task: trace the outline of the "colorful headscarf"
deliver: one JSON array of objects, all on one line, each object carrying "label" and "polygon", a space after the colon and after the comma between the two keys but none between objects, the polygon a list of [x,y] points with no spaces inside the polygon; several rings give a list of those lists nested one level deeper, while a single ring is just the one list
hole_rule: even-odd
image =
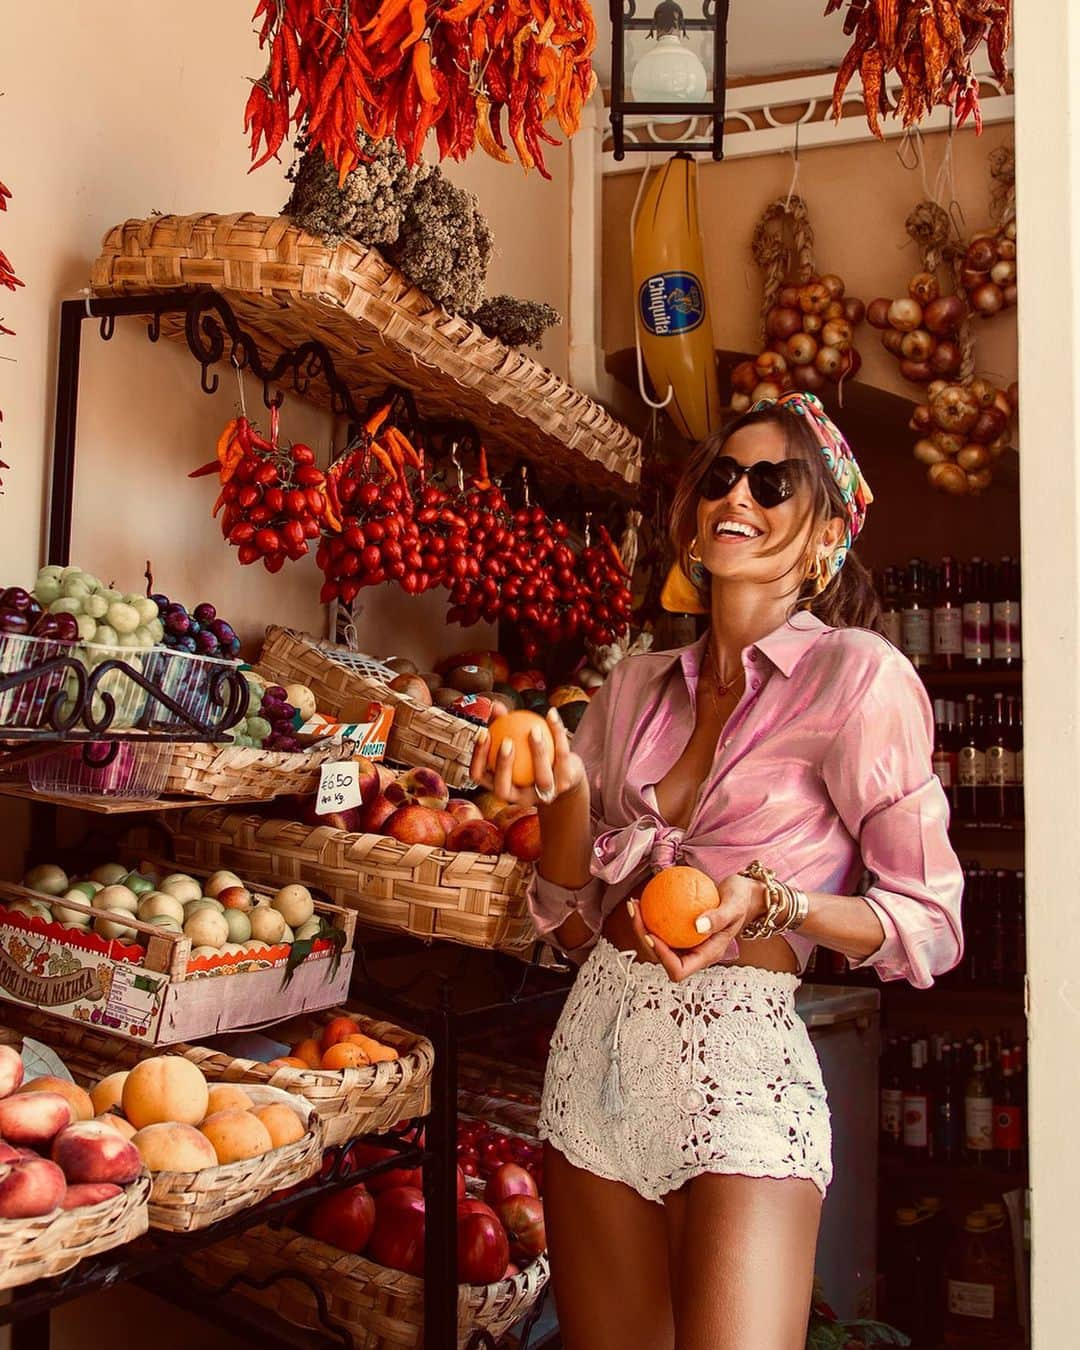
[{"label": "colorful headscarf", "polygon": [[[838,486],[847,511],[845,538],[826,559],[831,578],[837,574],[865,523],[868,505],[873,501],[873,494],[847,441],[815,395],[800,391],[790,391],[775,399],[761,399],[750,410],[756,412],[779,407],[806,418],[820,447],[825,462]],[[705,609],[701,602],[700,589],[707,577],[701,563],[692,563],[690,578],[677,563],[669,573],[661,595],[661,606],[670,613],[703,613]]]}]

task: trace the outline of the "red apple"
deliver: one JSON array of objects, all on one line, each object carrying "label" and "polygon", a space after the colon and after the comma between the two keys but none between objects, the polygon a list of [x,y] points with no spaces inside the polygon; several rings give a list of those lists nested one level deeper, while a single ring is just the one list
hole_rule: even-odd
[{"label": "red apple", "polygon": [[418,1276],[424,1273],[425,1209],[423,1191],[414,1187],[399,1187],[384,1192],[377,1198],[375,1223],[368,1245],[366,1255],[377,1263]]},{"label": "red apple", "polygon": [[375,1225],[376,1209],[375,1200],[365,1183],[359,1183],[323,1198],[314,1206],[306,1227],[310,1236],[350,1253],[357,1254],[363,1251],[371,1237]]},{"label": "red apple", "polygon": [[358,832],[371,833],[382,833],[384,824],[397,810],[398,806],[387,799],[385,795],[381,793],[366,806],[360,809],[357,825]]},{"label": "red apple", "polygon": [[520,860],[530,862],[538,861],[541,853],[541,838],[538,813],[532,812],[511,822],[505,832],[504,849]]},{"label": "red apple", "polygon": [[445,845],[448,850],[456,852],[471,852],[484,855],[496,855],[502,851],[503,838],[501,830],[492,821],[470,820],[458,824],[446,838]]},{"label": "red apple", "polygon": [[491,1284],[501,1279],[508,1263],[510,1254],[507,1233],[497,1218],[479,1213],[464,1213],[459,1212],[457,1227],[457,1256],[459,1281],[471,1284]]},{"label": "red apple", "polygon": [[510,1197],[499,1204],[496,1211],[514,1245],[515,1253],[519,1251],[530,1256],[538,1256],[547,1246],[544,1224],[543,1204],[539,1197],[519,1194]]},{"label": "red apple", "polygon": [[447,843],[447,837],[440,811],[420,805],[407,805],[399,807],[384,823],[382,833],[407,844],[419,844],[441,847]]},{"label": "red apple", "polygon": [[524,1168],[512,1162],[501,1164],[491,1175],[484,1190],[487,1203],[496,1208],[503,1201],[514,1195],[527,1195],[536,1196],[538,1192],[534,1180]]}]

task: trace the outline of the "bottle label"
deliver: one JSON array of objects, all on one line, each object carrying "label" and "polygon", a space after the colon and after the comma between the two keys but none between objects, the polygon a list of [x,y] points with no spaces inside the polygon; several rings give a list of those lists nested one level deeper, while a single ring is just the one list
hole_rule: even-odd
[{"label": "bottle label", "polygon": [[974,1151],[989,1151],[993,1149],[994,1115],[994,1106],[991,1098],[983,1097],[968,1097],[965,1101],[965,1132],[967,1149]]},{"label": "bottle label", "polygon": [[938,655],[963,655],[963,613],[959,607],[943,608],[935,609],[933,617],[933,634],[934,652]]},{"label": "bottle label", "polygon": [[903,1128],[903,1093],[898,1089],[882,1089],[880,1094],[881,1128],[882,1135],[891,1140],[898,1141],[902,1138]]},{"label": "bottle label", "polygon": [[1002,601],[993,604],[993,658],[997,661],[1017,661],[1020,657],[1020,604],[1015,601]]},{"label": "bottle label", "polygon": [[948,1282],[948,1310],[951,1315],[991,1320],[994,1316],[994,1286],[978,1283],[950,1280]]},{"label": "bottle label", "polygon": [[902,617],[901,649],[908,657],[929,656],[931,652],[931,612],[925,609],[903,610]]},{"label": "bottle label", "polygon": [[903,1098],[903,1143],[905,1148],[924,1149],[928,1147],[929,1140],[928,1129],[928,1101],[925,1095],[904,1093]]},{"label": "bottle label", "polygon": [[1016,1151],[1022,1147],[1022,1108],[1018,1105],[1010,1105],[1000,1104],[995,1107],[994,1120],[994,1147],[1000,1151]]},{"label": "bottle label", "polygon": [[882,624],[884,635],[891,644],[898,649],[902,649],[902,618],[899,611],[886,611],[882,616]]},{"label": "bottle label", "polygon": [[975,746],[964,746],[959,752],[957,769],[959,785],[963,787],[974,787],[985,786],[987,779],[986,754]]},{"label": "bottle label", "polygon": [[944,788],[949,789],[956,785],[957,779],[957,757],[955,753],[946,750],[938,749],[933,754],[932,765],[933,771],[939,778]]},{"label": "bottle label", "polygon": [[963,605],[963,655],[966,660],[990,660],[992,653],[992,617],[990,604],[982,602],[974,602]]},{"label": "bottle label", "polygon": [[1016,782],[1016,757],[1014,752],[1002,746],[990,746],[986,754],[986,775],[989,785],[997,787],[1015,786]]}]

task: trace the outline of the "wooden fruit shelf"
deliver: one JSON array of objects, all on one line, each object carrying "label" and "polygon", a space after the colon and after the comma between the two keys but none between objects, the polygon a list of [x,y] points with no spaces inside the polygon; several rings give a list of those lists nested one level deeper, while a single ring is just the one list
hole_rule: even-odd
[{"label": "wooden fruit shelf", "polygon": [[[264,362],[312,337],[325,345],[355,398],[376,396],[392,383],[410,388],[423,415],[471,422],[494,450],[512,451],[591,486],[631,496],[640,479],[641,441],[601,406],[521,352],[485,335],[477,326],[437,306],[375,250],[349,239],[333,249],[283,216],[195,214],[129,220],[109,231],[92,272],[92,290],[98,295],[157,294],[209,287],[226,298],[236,317],[255,338]],[[305,391],[309,399],[329,407],[329,388],[318,374]],[[166,315],[160,329],[168,337],[185,341],[183,316]]]}]

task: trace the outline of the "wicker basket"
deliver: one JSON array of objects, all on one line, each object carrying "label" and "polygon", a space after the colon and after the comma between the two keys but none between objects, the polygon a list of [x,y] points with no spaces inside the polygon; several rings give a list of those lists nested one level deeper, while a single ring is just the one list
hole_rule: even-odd
[{"label": "wicker basket", "polygon": [[[90,281],[96,294],[158,293],[209,287],[221,292],[240,321],[256,337],[262,357],[270,364],[282,350],[314,338],[328,347],[338,372],[356,399],[381,395],[388,384],[409,386],[423,414],[472,422],[492,447],[526,457],[573,480],[628,495],[640,477],[641,441],[602,407],[527,356],[485,335],[475,324],[449,314],[410,283],[375,250],[350,239],[333,248],[282,216],[196,214],[132,219],[108,231]],[[184,340],[184,314],[162,315],[161,330],[170,338]],[[313,377],[308,396],[326,407],[331,402],[324,379]]]},{"label": "wicker basket", "polygon": [[0,1290],[63,1274],[84,1258],[122,1245],[137,1238],[147,1231],[151,1177],[145,1172],[118,1195],[100,1204],[26,1220],[0,1220]]},{"label": "wicker basket", "polygon": [[[428,1039],[386,1022],[376,1021],[350,1010],[348,1014],[360,1022],[363,1032],[398,1050],[400,1058],[360,1068],[340,1070],[304,1070],[288,1067],[272,1069],[265,1064],[201,1046],[174,1047],[198,1065],[208,1079],[245,1085],[259,1084],[302,1096],[313,1108],[322,1122],[324,1148],[347,1142],[359,1134],[384,1132],[402,1121],[427,1115],[430,1110],[430,1082],[435,1053]],[[316,1021],[324,1024],[343,1010],[316,1014]]]},{"label": "wicker basket", "polygon": [[150,1227],[175,1232],[198,1230],[261,1202],[277,1190],[300,1183],[320,1170],[324,1145],[321,1120],[305,1099],[269,1086],[248,1085],[245,1089],[257,1106],[280,1101],[293,1109],[309,1128],[301,1140],[252,1159],[213,1167],[197,1172],[159,1172],[154,1175],[149,1204]]},{"label": "wicker basket", "polygon": [[406,765],[435,768],[450,786],[461,787],[469,783],[469,769],[479,728],[441,709],[423,706],[388,687],[382,680],[360,672],[349,662],[335,660],[331,644],[317,644],[307,636],[273,625],[267,631],[257,670],[259,674],[282,684],[297,682],[307,685],[315,695],[320,709],[334,716],[347,701],[366,698],[390,705],[395,709],[387,746],[388,757]]},{"label": "wicker basket", "polygon": [[326,826],[315,827],[217,808],[169,814],[161,823],[173,833],[173,851],[179,865],[208,870],[230,868],[251,881],[273,881],[280,886],[296,880],[325,891],[335,903],[354,911],[362,923],[404,931],[425,939],[440,939],[524,955],[536,940],[525,897],[533,867],[506,854],[494,856],[450,852],[425,845],[408,845],[388,837],[343,832]]},{"label": "wicker basket", "polygon": [[317,791],[321,765],[341,757],[341,746],[336,744],[317,746],[305,752],[282,753],[241,746],[225,746],[195,743],[177,743],[172,748],[171,762],[162,792],[166,795],[191,796],[219,802],[241,801],[248,802],[263,801],[284,795],[305,795]]},{"label": "wicker basket", "polygon": [[[422,1350],[424,1344],[423,1321],[423,1279],[388,1268],[287,1229],[261,1226],[185,1259],[187,1269],[214,1287],[247,1271],[258,1281],[273,1280],[264,1290],[240,1281],[236,1290],[250,1300],[271,1309],[292,1325],[317,1331],[325,1329],[320,1322],[318,1302],[312,1290],[289,1274],[304,1276],[323,1290],[329,1322],[349,1329],[355,1350]],[[495,1341],[529,1311],[548,1282],[549,1266],[545,1255],[531,1262],[518,1276],[486,1286],[458,1285],[458,1346],[464,1348],[477,1330],[483,1328]]]}]

